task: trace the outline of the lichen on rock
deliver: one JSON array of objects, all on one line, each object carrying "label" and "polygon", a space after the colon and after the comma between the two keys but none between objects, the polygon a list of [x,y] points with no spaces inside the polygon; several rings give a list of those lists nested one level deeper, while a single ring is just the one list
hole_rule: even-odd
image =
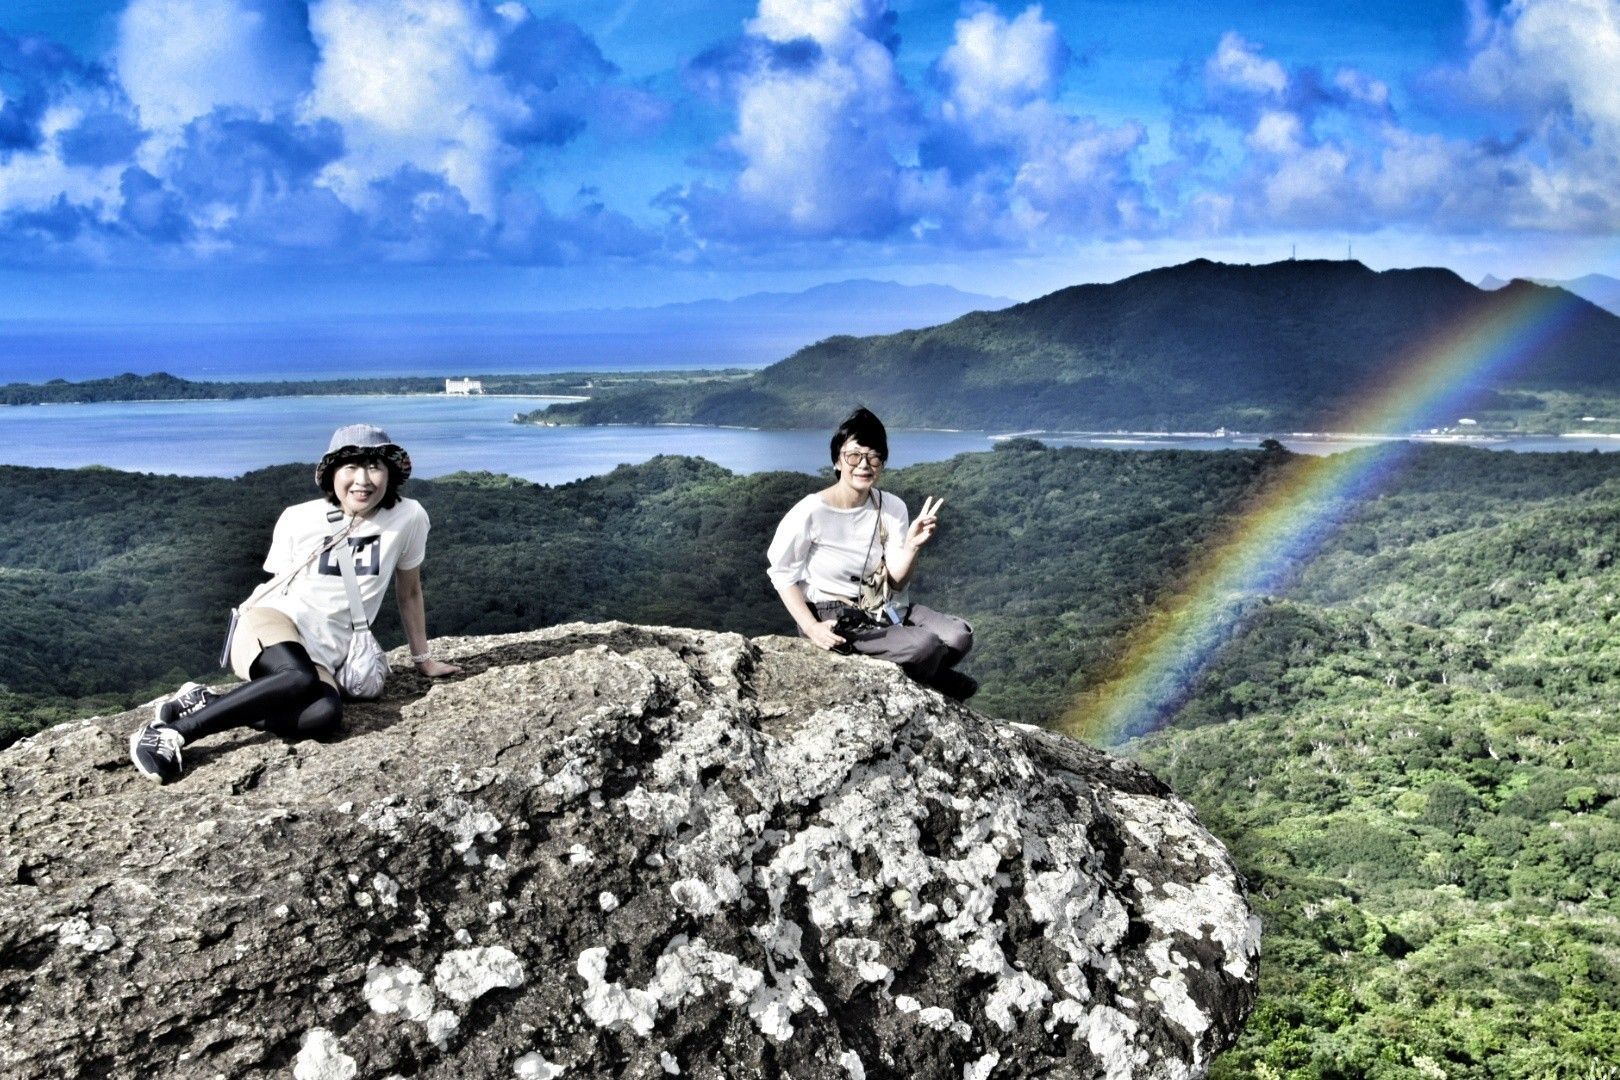
[{"label": "lichen on rock", "polygon": [[191,1076],[658,1077],[933,1078],[1198,1076],[1236,1035],[1255,997],[1259,931],[1229,858],[1183,802],[1142,769],[1048,732],[994,722],[913,683],[891,664],[824,653],[801,641],[604,623],[438,643],[469,675],[432,686],[401,664],[381,702],[350,704],[340,739],[289,745],[245,729],[188,749],[185,777],[159,789],[126,767],[122,749],[138,713],[60,726],[0,753],[0,820],[8,878],[0,883],[0,1074],[25,1078],[78,1074]]}]

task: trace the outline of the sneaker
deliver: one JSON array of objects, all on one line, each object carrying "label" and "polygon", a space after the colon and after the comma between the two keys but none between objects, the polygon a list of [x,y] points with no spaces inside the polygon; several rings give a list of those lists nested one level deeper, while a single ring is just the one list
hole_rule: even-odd
[{"label": "sneaker", "polygon": [[155,720],[143,725],[130,738],[130,754],[132,762],[142,775],[166,783],[178,777],[182,771],[181,749],[185,743],[182,734],[163,721]]},{"label": "sneaker", "polygon": [[173,695],[155,705],[154,713],[156,722],[173,727],[179,720],[190,716],[221,696],[194,682],[187,682]]}]

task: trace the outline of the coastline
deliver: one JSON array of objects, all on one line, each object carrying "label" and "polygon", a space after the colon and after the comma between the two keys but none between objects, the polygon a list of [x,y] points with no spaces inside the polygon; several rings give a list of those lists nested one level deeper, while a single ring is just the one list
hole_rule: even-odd
[{"label": "coastline", "polygon": [[454,400],[462,398],[536,400],[559,402],[577,402],[589,400],[589,396],[547,394],[489,393],[474,395],[454,395],[441,393],[397,392],[380,391],[372,392],[345,391],[326,394],[283,394],[258,397],[221,397],[143,398],[65,401],[48,401],[33,403],[0,402],[0,408],[71,407],[92,405],[205,404],[223,402],[278,399],[285,400],[315,400],[337,397],[364,397]]},{"label": "coastline", "polygon": [[586,401],[600,388],[639,384],[663,384],[747,377],[754,369],[732,368],[623,368],[611,370],[576,370],[474,375],[464,377],[484,385],[483,393],[450,395],[444,388],[452,377],[411,375],[321,379],[227,380],[192,380],[160,372],[144,375],[130,374],[78,381],[12,382],[0,385],[0,405],[89,404],[147,402],[228,401],[356,396],[435,398],[467,396],[573,403]]},{"label": "coastline", "polygon": [[1439,442],[1483,445],[1521,440],[1534,440],[1558,437],[1591,437],[1620,439],[1620,435],[1599,435],[1584,433],[1503,433],[1459,434],[1428,432],[1388,433],[1368,432],[1301,431],[1287,432],[1241,432],[1218,429],[1211,431],[1144,431],[1122,430],[1096,431],[1060,431],[1037,429],[1006,433],[990,434],[989,439],[997,442],[1020,438],[1081,441],[1095,443],[1158,441],[1163,442],[1225,442],[1237,446],[1257,446],[1267,439],[1300,443],[1363,443],[1372,444],[1395,441]]}]

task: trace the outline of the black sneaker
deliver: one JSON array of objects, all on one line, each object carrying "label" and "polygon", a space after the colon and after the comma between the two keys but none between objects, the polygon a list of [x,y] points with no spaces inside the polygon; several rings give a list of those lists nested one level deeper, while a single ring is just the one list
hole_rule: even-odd
[{"label": "black sneaker", "polygon": [[154,708],[154,715],[157,723],[172,726],[182,719],[188,717],[221,696],[194,682],[187,682],[172,696],[156,704]]},{"label": "black sneaker", "polygon": [[936,674],[930,684],[941,693],[959,702],[965,702],[976,694],[979,687],[978,681],[972,677],[954,669],[947,669]]},{"label": "black sneaker", "polygon": [[183,769],[181,750],[185,742],[181,733],[166,723],[156,720],[147,723],[132,734],[130,741],[130,754],[132,762],[143,776],[165,783],[179,777]]}]

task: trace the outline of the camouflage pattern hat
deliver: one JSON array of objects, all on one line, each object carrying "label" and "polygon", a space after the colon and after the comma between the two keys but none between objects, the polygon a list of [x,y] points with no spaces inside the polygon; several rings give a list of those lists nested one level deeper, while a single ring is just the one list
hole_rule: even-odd
[{"label": "camouflage pattern hat", "polygon": [[327,452],[314,470],[316,482],[324,491],[329,474],[344,462],[364,458],[379,458],[395,466],[402,482],[410,476],[412,467],[409,455],[403,448],[394,443],[383,429],[370,424],[353,424],[337,429],[331,438]]}]

